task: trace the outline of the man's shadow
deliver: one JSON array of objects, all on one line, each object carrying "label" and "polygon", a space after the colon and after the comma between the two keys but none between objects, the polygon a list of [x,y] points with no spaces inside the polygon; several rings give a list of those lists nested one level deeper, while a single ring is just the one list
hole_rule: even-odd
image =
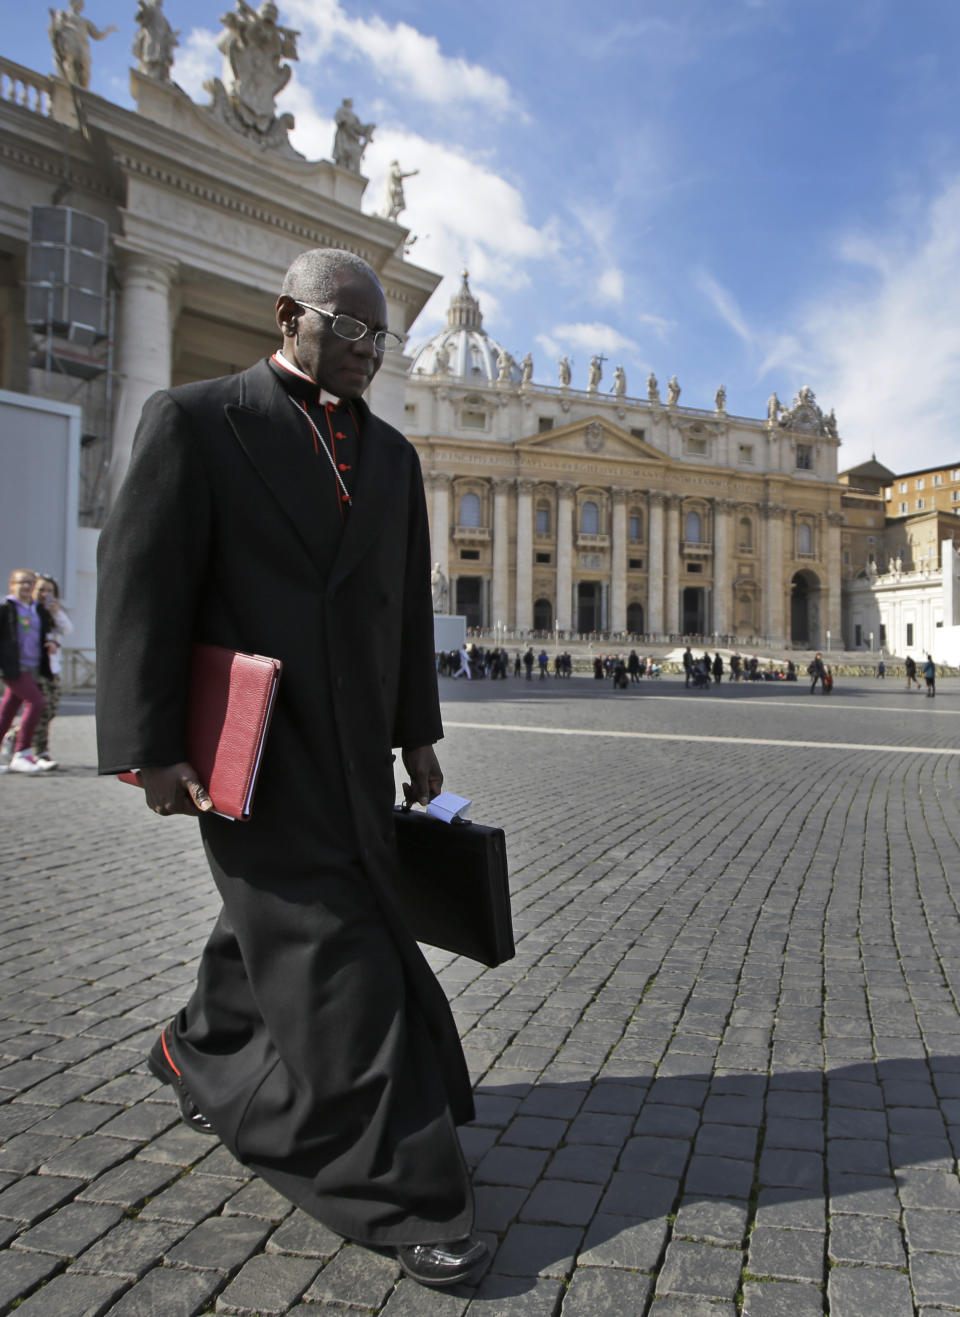
[{"label": "man's shadow", "polygon": [[661,1266],[670,1235],[740,1248],[757,1213],[757,1223],[824,1231],[829,1212],[863,1212],[899,1220],[899,1187],[919,1206],[956,1208],[955,1158],[960,1147],[960,1055],[850,1063],[824,1072],[783,1070],[769,1075],[696,1073],[666,1078],[601,1078],[589,1083],[479,1084],[476,1089],[477,1120],[460,1131],[464,1151],[474,1175],[478,1230],[490,1242],[493,1258],[478,1293],[501,1298],[528,1292],[541,1276],[563,1278],[579,1263],[653,1273]]}]

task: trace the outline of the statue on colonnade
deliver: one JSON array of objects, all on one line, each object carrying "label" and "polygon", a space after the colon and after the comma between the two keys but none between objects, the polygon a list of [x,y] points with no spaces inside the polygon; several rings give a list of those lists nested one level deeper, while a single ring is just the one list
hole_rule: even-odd
[{"label": "statue on colonnade", "polygon": [[613,391],[615,396],[619,397],[623,397],[626,393],[627,384],[625,372],[621,364],[616,366],[613,378]]},{"label": "statue on colonnade", "polygon": [[668,388],[667,405],[672,406],[678,403],[681,391],[676,375],[673,375],[668,382]]},{"label": "statue on colonnade", "polygon": [[363,124],[354,111],[352,98],[345,97],[335,113],[334,119],[336,127],[332,156],[336,165],[355,173],[359,173],[363,153],[371,140],[376,124]]},{"label": "statue on colonnade", "polygon": [[648,400],[652,403],[660,403],[659,385],[655,373],[651,371],[648,377],[647,386]]},{"label": "statue on colonnade", "polygon": [[59,10],[49,9],[50,19],[48,33],[53,49],[58,73],[66,81],[83,89],[89,88],[91,71],[90,39],[100,41],[119,28],[113,23],[101,31],[91,20],[83,17],[84,0],[69,0],[70,10]]},{"label": "statue on colonnade", "polygon": [[566,356],[562,356],[558,361],[558,373],[560,386],[565,388],[570,386],[572,376],[570,362]]},{"label": "statue on colonnade", "polygon": [[393,160],[391,164],[387,180],[385,206],[383,217],[392,221],[396,221],[400,213],[406,208],[403,181],[418,174],[420,170],[414,170],[404,173],[401,169],[397,160]]},{"label": "statue on colonnade", "polygon": [[173,50],[178,44],[179,31],[174,31],[162,10],[163,0],[139,0],[136,16],[138,27],[132,51],[137,60],[140,72],[159,81],[168,82],[174,57]]}]

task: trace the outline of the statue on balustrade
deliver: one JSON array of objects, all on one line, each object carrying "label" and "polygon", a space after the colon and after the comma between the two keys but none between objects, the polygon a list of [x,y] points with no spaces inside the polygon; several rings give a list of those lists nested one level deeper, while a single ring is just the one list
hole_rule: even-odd
[{"label": "statue on balustrade", "polygon": [[648,377],[647,386],[648,400],[652,403],[660,403],[660,398],[658,381],[656,375],[651,371]]},{"label": "statue on balustrade", "polygon": [[449,351],[444,343],[440,343],[435,350],[434,359],[434,374],[441,375],[445,375],[449,373],[450,365],[450,360]]},{"label": "statue on balustrade", "polygon": [[767,416],[769,421],[773,423],[777,422],[779,415],[784,409],[783,405],[780,401],[775,391],[768,398],[767,409]]},{"label": "statue on balustrade", "polygon": [[588,383],[588,391],[597,391],[602,377],[602,356],[594,355],[591,359],[589,364]]},{"label": "statue on balustrade", "polygon": [[89,89],[91,70],[90,40],[100,41],[119,28],[113,23],[101,31],[91,20],[83,17],[84,0],[69,0],[69,10],[59,10],[49,9],[50,19],[48,33],[53,49],[58,73],[66,81],[83,89]]},{"label": "statue on balustrade", "polygon": [[162,82],[169,82],[174,49],[178,44],[179,31],[174,31],[162,10],[163,0],[139,0],[136,16],[138,27],[132,50],[141,73]]},{"label": "statue on balustrade", "polygon": [[613,378],[613,391],[615,396],[619,397],[623,397],[626,393],[627,384],[625,372],[621,364],[616,366]]},{"label": "statue on balustrade", "polygon": [[570,385],[572,376],[570,362],[566,356],[562,356],[558,362],[558,366],[559,382],[561,387],[569,387]]},{"label": "statue on balustrade", "polygon": [[726,390],[724,385],[720,385],[716,392],[715,399],[715,412],[722,413],[726,411]]},{"label": "statue on balustrade", "polygon": [[521,362],[521,384],[525,385],[530,383],[532,379],[533,367],[532,355],[527,351]]},{"label": "statue on balustrade", "polygon": [[352,98],[345,97],[336,112],[334,118],[336,129],[332,153],[334,164],[355,173],[359,173],[363,154],[372,137],[376,124],[363,124],[354,111]]},{"label": "statue on balustrade", "polygon": [[497,353],[498,382],[509,383],[511,380],[512,372],[516,364],[514,359],[510,353],[503,348]]},{"label": "statue on balustrade", "polygon": [[681,389],[678,383],[676,374],[668,381],[668,386],[667,406],[676,405],[679,400]]},{"label": "statue on balustrade", "polygon": [[403,181],[418,174],[419,170],[414,170],[404,173],[401,169],[397,160],[391,161],[386,187],[386,199],[384,213],[384,218],[395,222],[406,206]]}]

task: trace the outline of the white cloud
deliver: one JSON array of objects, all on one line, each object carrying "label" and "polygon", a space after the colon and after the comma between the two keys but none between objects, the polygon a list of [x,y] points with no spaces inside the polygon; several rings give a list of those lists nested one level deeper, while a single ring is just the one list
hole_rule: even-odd
[{"label": "white cloud", "polygon": [[597,354],[627,353],[636,356],[641,352],[640,346],[613,326],[602,322],[575,322],[555,325],[543,341],[556,345],[555,350],[559,350],[560,345],[568,349],[580,348],[592,355]]},{"label": "white cloud", "polygon": [[221,34],[202,28],[194,28],[181,41],[175,52],[175,62],[172,74],[174,80],[196,102],[204,104],[209,100],[203,90],[203,81],[221,75],[222,57],[215,44]]},{"label": "white cloud", "polygon": [[364,157],[364,171],[370,180],[363,207],[368,211],[381,211],[389,163],[396,158],[405,172],[416,168],[420,172],[404,184],[407,207],[398,221],[418,237],[409,257],[416,262],[446,275],[418,322],[414,337],[425,336],[442,320],[451,296],[458,286],[460,269],[467,268],[487,322],[496,321],[499,308],[496,291],[512,291],[530,282],[528,267],[533,262],[555,256],[559,249],[558,226],[551,221],[539,228],[530,223],[521,192],[502,176],[464,152],[396,128],[379,129]]},{"label": "white cloud", "polygon": [[624,297],[624,275],[621,269],[611,266],[604,270],[599,279],[597,286],[598,293],[602,299],[617,303],[622,302]]},{"label": "white cloud", "polygon": [[955,179],[929,203],[921,224],[911,233],[845,238],[840,253],[853,268],[848,284],[825,293],[804,312],[793,335],[782,337],[767,359],[796,369],[798,381],[812,383],[824,408],[835,407],[845,447],[841,464],[850,465],[876,452],[879,461],[902,471],[960,458],[956,418],[960,411],[960,179]]},{"label": "white cloud", "polygon": [[719,281],[706,270],[699,270],[694,277],[695,286],[702,292],[720,319],[749,347],[754,343],[754,337],[736,300],[732,293],[721,285]]},{"label": "white cloud", "polygon": [[349,17],[337,0],[286,0],[287,24],[300,28],[299,58],[306,63],[318,62],[336,42],[339,54],[367,60],[391,85],[427,103],[449,108],[458,105],[480,106],[497,116],[519,111],[508,82],[498,74],[458,56],[444,55],[436,38],[424,34],[403,21],[392,25],[376,15],[368,19]]}]

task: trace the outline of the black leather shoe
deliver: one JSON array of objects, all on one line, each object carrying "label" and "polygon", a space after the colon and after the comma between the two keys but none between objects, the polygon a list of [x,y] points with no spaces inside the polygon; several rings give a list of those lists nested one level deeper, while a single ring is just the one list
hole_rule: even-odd
[{"label": "black leather shoe", "polygon": [[465,1279],[481,1264],[487,1259],[489,1251],[485,1242],[468,1237],[457,1241],[428,1244],[403,1245],[396,1247],[396,1256],[406,1274],[423,1285],[432,1286],[450,1285]]},{"label": "black leather shoe", "polygon": [[208,1119],[198,1108],[183,1083],[180,1075],[174,1066],[167,1049],[164,1030],[154,1044],[148,1056],[148,1066],[153,1075],[160,1081],[173,1087],[180,1115],[185,1124],[196,1132],[207,1135],[215,1136],[216,1132]]}]

